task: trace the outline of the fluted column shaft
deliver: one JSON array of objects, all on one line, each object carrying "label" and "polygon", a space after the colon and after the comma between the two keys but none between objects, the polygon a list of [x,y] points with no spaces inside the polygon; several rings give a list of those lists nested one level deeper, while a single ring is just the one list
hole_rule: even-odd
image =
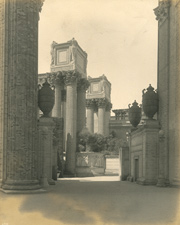
[{"label": "fluted column shaft", "polygon": [[39,188],[37,162],[37,155],[38,151],[37,140],[37,80],[38,58],[38,27],[40,0],[30,1],[9,0],[7,1],[0,1],[0,88],[1,92],[0,111],[0,177],[3,189],[13,189],[17,190],[34,189]]},{"label": "fluted column shaft", "polygon": [[66,172],[70,174],[75,174],[75,170],[76,150],[76,142],[77,122],[77,84],[76,79],[70,79],[66,81],[66,91],[67,95],[66,100],[66,122],[65,126],[66,126],[65,130],[66,134],[65,133],[66,143],[66,147],[65,145],[66,151]]},{"label": "fluted column shaft", "polygon": [[94,103],[92,99],[88,99],[86,100],[87,114],[87,121],[86,125],[88,130],[90,133],[94,133]]},{"label": "fluted column shaft", "polygon": [[98,110],[98,133],[104,135],[105,135],[105,111],[107,103],[106,99],[99,99],[97,100]]},{"label": "fluted column shaft", "polygon": [[104,135],[107,136],[109,135],[109,128],[110,114],[112,113],[110,113],[112,106],[112,105],[109,101],[106,105],[105,118],[105,131]]},{"label": "fluted column shaft", "polygon": [[62,117],[61,112],[61,89],[62,89],[61,85],[57,84],[55,84],[55,102],[52,112],[52,117],[56,117],[60,118]]},{"label": "fluted column shaft", "polygon": [[86,89],[88,88],[89,84],[89,82],[84,78],[83,78],[79,80],[77,88],[77,132],[83,131],[81,130],[85,127],[86,123]]},{"label": "fluted column shaft", "polygon": [[105,107],[99,107],[98,110],[98,133],[100,134],[105,135]]}]

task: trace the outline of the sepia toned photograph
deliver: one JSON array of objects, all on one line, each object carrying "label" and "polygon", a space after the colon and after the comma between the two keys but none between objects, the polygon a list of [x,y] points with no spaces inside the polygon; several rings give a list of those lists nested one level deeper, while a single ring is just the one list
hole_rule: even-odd
[{"label": "sepia toned photograph", "polygon": [[180,225],[180,220],[180,66],[180,0],[0,0],[0,225],[145,225]]}]

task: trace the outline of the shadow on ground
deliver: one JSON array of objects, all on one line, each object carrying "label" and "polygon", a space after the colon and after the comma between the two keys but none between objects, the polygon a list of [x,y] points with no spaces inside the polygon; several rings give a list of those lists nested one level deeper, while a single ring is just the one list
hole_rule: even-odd
[{"label": "shadow on ground", "polygon": [[[56,185],[49,188],[49,192],[41,194],[24,195],[23,200],[18,207],[20,211],[21,215],[31,213],[40,213],[45,218],[49,220],[55,221],[59,224],[92,224],[90,225],[99,224],[139,224],[176,224],[177,217],[179,189],[173,188],[158,188],[154,186],[141,186],[134,183],[115,181],[108,182],[104,181],[99,182],[86,178],[88,179],[61,180],[56,183]],[[31,223],[35,224],[33,218],[32,219]],[[10,198],[10,195],[4,198]],[[18,198],[19,194],[14,197]]]}]

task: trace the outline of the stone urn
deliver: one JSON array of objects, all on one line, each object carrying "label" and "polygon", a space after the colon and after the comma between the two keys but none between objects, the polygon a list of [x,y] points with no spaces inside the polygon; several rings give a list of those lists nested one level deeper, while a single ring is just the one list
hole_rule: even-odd
[{"label": "stone urn", "polygon": [[140,122],[141,118],[141,107],[139,107],[137,102],[135,100],[134,103],[133,102],[131,108],[129,103],[129,119],[130,123],[134,126],[132,127],[135,127],[135,129]]},{"label": "stone urn", "polygon": [[153,119],[153,117],[158,110],[158,96],[157,91],[154,91],[154,89],[151,85],[150,83],[149,88],[148,86],[146,93],[144,88],[143,92],[142,90],[143,94],[142,99],[143,110],[145,114],[149,119]]},{"label": "stone urn", "polygon": [[43,113],[44,118],[45,117],[49,117],[49,113],[52,111],[55,101],[55,90],[50,87],[50,85],[47,81],[46,79],[45,83],[43,83],[42,87],[39,89],[38,94],[38,105],[40,109]]}]

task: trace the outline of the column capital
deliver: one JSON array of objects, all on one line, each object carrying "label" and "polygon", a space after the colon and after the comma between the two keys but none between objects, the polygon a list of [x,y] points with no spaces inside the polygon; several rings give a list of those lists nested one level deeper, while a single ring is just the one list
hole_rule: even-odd
[{"label": "column capital", "polygon": [[77,89],[79,90],[86,91],[90,85],[89,81],[85,78],[80,78],[77,83]]},{"label": "column capital", "polygon": [[106,111],[110,111],[112,108],[112,103],[108,102],[107,101],[106,107]]},{"label": "column capital", "polygon": [[58,71],[58,72],[47,73],[48,82],[53,85],[64,85],[64,79],[63,72],[62,71]]},{"label": "column capital", "polygon": [[69,70],[67,71],[62,71],[47,73],[48,82],[54,85],[56,84],[61,85],[68,85],[72,84],[80,79],[81,79],[81,74],[75,70]]},{"label": "column capital", "polygon": [[103,98],[98,98],[100,99],[96,99],[96,101],[98,108],[106,108],[108,102],[107,99]]},{"label": "column capital", "polygon": [[156,20],[158,20],[160,25],[168,18],[169,14],[169,10],[170,4],[169,0],[165,0],[160,2],[158,7],[154,9],[154,12],[156,16]]},{"label": "column capital", "polygon": [[95,103],[94,99],[86,99],[86,106],[89,110],[91,108],[94,109],[95,107]]}]

